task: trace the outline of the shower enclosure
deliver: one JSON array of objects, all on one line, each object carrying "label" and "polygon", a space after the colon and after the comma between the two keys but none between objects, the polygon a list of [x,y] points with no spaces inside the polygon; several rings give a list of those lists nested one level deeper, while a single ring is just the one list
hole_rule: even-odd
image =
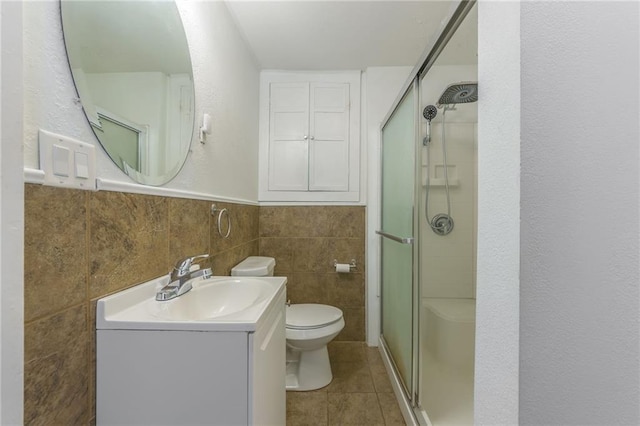
[{"label": "shower enclosure", "polygon": [[460,2],[443,34],[395,105],[382,127],[381,166],[381,225],[379,229],[381,249],[381,342],[386,360],[391,366],[404,399],[419,423],[435,426],[473,424],[473,382],[475,335],[475,285],[477,178],[477,14],[474,2]]}]

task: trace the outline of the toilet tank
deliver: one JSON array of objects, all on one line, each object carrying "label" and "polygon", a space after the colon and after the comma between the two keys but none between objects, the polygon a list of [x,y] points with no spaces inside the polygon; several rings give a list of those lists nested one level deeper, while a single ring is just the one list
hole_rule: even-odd
[{"label": "toilet tank", "polygon": [[241,262],[231,269],[231,276],[273,276],[276,262],[274,258],[270,257],[256,256],[249,256]]}]

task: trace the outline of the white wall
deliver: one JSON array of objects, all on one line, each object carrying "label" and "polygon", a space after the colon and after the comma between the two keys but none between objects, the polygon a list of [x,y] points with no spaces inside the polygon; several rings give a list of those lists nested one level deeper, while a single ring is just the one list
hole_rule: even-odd
[{"label": "white wall", "polygon": [[[166,141],[168,91],[169,87],[167,74],[159,72],[137,72],[133,73],[83,73],[88,84],[92,89],[91,98],[93,104],[139,125],[147,125],[149,129],[147,155],[142,157],[150,162],[149,174],[158,174],[163,175],[167,169],[165,162],[166,152],[165,139]],[[136,86],[135,92],[129,88]]]},{"label": "white wall", "polygon": [[475,401],[474,422],[480,425],[512,425],[518,423],[519,316],[520,208],[519,172],[520,164],[520,2],[479,1],[478,6],[478,72],[479,90],[478,113],[478,234],[476,328]]},{"label": "white wall", "polygon": [[[198,2],[179,0],[178,5],[184,23],[193,63],[196,98],[196,129],[199,125],[203,111],[212,115],[213,130],[205,145],[199,144],[195,130],[191,153],[179,175],[165,187],[251,201],[257,201],[258,105],[259,73],[255,60],[245,44],[222,1]],[[75,92],[63,44],[58,1],[49,0],[36,2],[24,2],[24,41],[25,133],[24,166],[30,168],[38,168],[37,130],[41,128],[93,143],[98,144],[80,107],[74,103]],[[99,177],[124,182],[132,182],[111,161],[99,146],[97,164]]]},{"label": "white wall", "polygon": [[15,248],[23,248],[23,209],[24,201],[22,177],[22,8],[22,2],[0,2],[0,133],[0,331],[0,425],[15,425],[22,424],[23,418],[23,276],[23,250]]},{"label": "white wall", "polygon": [[639,140],[640,94],[639,75],[640,36],[639,31],[640,3],[634,2],[523,2],[521,7],[522,103],[521,249],[520,390],[520,424],[640,424],[639,295]]}]

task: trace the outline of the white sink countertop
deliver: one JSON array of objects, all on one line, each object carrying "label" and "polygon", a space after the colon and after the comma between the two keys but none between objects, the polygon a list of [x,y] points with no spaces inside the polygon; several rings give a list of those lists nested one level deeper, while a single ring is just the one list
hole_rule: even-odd
[{"label": "white sink countertop", "polygon": [[258,323],[271,304],[281,293],[286,291],[287,277],[241,277],[221,276],[192,280],[192,290],[176,298],[165,301],[155,301],[156,292],[169,282],[169,277],[166,275],[98,300],[96,315],[96,330],[161,330],[204,331],[255,331]]}]

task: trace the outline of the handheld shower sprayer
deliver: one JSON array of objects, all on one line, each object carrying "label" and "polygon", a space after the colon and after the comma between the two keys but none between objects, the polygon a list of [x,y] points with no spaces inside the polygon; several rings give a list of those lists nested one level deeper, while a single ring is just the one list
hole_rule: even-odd
[{"label": "handheld shower sprayer", "polygon": [[426,120],[430,123],[432,119],[436,117],[437,113],[437,108],[433,105],[428,105],[424,108],[423,113],[423,115]]},{"label": "handheld shower sprayer", "polygon": [[423,141],[423,145],[427,145],[431,140],[431,123],[432,119],[436,117],[437,113],[437,108],[433,105],[427,105],[423,110],[423,116],[427,121],[427,129],[426,136]]}]

